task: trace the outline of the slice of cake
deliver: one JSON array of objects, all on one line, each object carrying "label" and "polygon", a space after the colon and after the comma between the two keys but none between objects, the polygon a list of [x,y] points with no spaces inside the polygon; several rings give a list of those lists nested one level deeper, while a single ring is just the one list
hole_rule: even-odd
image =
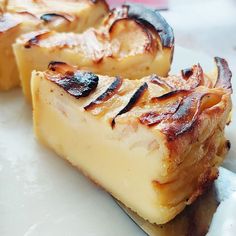
[{"label": "slice of cake", "polygon": [[19,85],[20,81],[12,48],[12,44],[15,42],[16,38],[25,33],[41,29],[55,30],[61,32],[69,31],[76,32],[81,32],[91,26],[95,26],[102,22],[102,20],[108,12],[108,6],[104,0],[94,1],[90,0],[72,1],[73,0],[68,1],[62,0],[58,1],[54,0],[44,1],[35,1],[31,0],[17,1],[9,0],[9,1],[0,1],[0,78],[0,90],[7,90],[16,86]]},{"label": "slice of cake", "polygon": [[162,224],[168,222],[206,190],[218,176],[218,168],[229,148],[230,144],[225,138],[224,129],[229,117],[231,106],[231,73],[225,60],[220,58],[215,58],[217,69],[215,76],[208,76],[204,74],[200,65],[194,65],[191,69],[182,70],[181,75],[164,78],[154,75],[138,80],[129,80],[118,77],[112,77],[97,75],[91,72],[82,71],[62,62],[52,62],[46,72],[33,71],[32,76],[32,83],[34,130],[39,140],[82,171],[87,176],[142,217],[153,223]]},{"label": "slice of cake", "polygon": [[14,46],[14,51],[16,56],[24,93],[27,99],[31,101],[30,86],[31,70],[45,70],[49,62],[53,60],[57,60],[64,61],[68,63],[93,72],[113,76],[119,75],[131,79],[137,79],[152,73],[164,76],[169,72],[173,54],[174,46],[174,37],[172,29],[158,12],[136,5],[125,5],[120,8],[114,9],[98,29],[91,28],[81,34],[67,33],[57,33],[52,31],[46,32],[36,32],[33,34],[26,34],[19,38]]}]

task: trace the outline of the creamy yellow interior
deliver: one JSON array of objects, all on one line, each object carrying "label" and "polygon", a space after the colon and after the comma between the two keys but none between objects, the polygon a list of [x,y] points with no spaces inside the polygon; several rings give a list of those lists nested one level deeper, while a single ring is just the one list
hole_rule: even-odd
[{"label": "creamy yellow interior", "polygon": [[[133,130],[130,126],[129,122],[124,123],[117,120],[116,127],[112,129],[106,117],[102,118],[85,111],[83,108],[84,104],[88,103],[88,98],[84,98],[76,99],[52,82],[45,78],[45,74],[38,72],[33,72],[32,81],[32,85],[34,120],[34,124],[35,132],[39,140],[82,171],[87,176],[97,183],[127,206],[144,218],[153,223],[162,224],[167,222],[176,216],[182,209],[199,195],[198,191],[201,191],[202,178],[209,170],[213,175],[217,170],[214,168],[221,162],[226,151],[225,146],[225,141],[222,131],[217,129],[210,135],[198,143],[190,147],[190,151],[184,158],[184,162],[177,168],[172,170],[174,160],[168,161],[169,155],[166,140],[160,132],[153,132],[145,127],[140,125]],[[157,145],[154,149],[149,145],[153,143],[154,139]],[[103,84],[102,79],[99,83]]]}]

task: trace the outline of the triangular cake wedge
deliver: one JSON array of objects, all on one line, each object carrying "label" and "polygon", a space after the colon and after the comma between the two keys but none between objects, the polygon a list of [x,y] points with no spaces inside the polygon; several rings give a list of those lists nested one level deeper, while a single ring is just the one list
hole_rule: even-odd
[{"label": "triangular cake wedge", "polygon": [[105,0],[92,1],[92,0],[71,1],[62,0],[58,1],[54,0],[45,1],[47,0],[35,1],[31,0],[17,1],[10,0],[5,2],[0,2],[0,6],[3,10],[0,14],[0,90],[8,90],[20,84],[19,75],[16,65],[15,59],[13,54],[12,45],[20,35],[28,32],[42,29],[53,30],[60,32],[66,32],[70,31],[75,32],[81,32],[89,27],[98,25],[102,20],[109,10]]},{"label": "triangular cake wedge", "polygon": [[118,77],[112,77],[97,75],[91,72],[82,71],[62,62],[51,62],[46,72],[33,71],[32,76],[33,114],[34,128],[37,138],[43,143],[80,170],[88,177],[142,217],[153,223],[162,224],[168,222],[206,190],[218,176],[218,168],[230,146],[224,135],[224,129],[229,117],[231,106],[231,73],[225,60],[216,57],[217,71],[214,78],[204,74],[200,65],[196,65],[189,69],[183,70],[180,76],[170,76],[165,78],[154,75],[138,80],[129,80]]},{"label": "triangular cake wedge", "polygon": [[164,76],[169,72],[172,60],[174,45],[174,37],[172,29],[158,12],[133,4],[114,9],[98,29],[90,28],[82,34],[47,32],[36,32],[32,34],[26,34],[19,38],[14,46],[14,50],[16,57],[22,83],[23,91],[27,99],[31,101],[30,86],[30,79],[32,70],[45,70],[50,61],[59,60],[96,73],[112,76],[118,75],[132,79],[137,79],[152,73]]}]

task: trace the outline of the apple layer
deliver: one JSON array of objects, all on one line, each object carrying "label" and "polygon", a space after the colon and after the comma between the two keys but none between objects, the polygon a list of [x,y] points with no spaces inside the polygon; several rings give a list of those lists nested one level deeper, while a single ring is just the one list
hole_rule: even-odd
[{"label": "apple layer", "polygon": [[65,32],[69,31],[76,32],[81,32],[91,26],[96,26],[99,22],[101,23],[103,18],[108,12],[108,8],[106,2],[102,0],[93,3],[89,0],[76,1],[56,1],[52,0],[48,1],[25,1],[12,1],[11,0],[4,2],[0,2],[0,8],[2,8],[4,13],[0,13],[0,90],[7,90],[17,86],[20,84],[19,75],[16,64],[12,48],[12,45],[21,34],[41,29],[48,29],[55,30],[59,32]]},{"label": "apple layer", "polygon": [[113,10],[98,29],[90,28],[82,34],[47,32],[36,32],[33,34],[26,34],[19,38],[14,46],[14,50],[16,57],[23,89],[25,95],[28,100],[31,100],[30,86],[31,70],[45,70],[50,61],[63,61],[73,65],[77,65],[80,68],[101,74],[112,76],[118,75],[132,79],[137,79],[153,73],[164,76],[169,72],[173,54],[174,44],[174,40],[173,31],[160,14],[156,12],[137,5],[127,5]]},{"label": "apple layer", "polygon": [[107,14],[109,9],[107,4],[105,0],[81,0],[77,1],[71,0],[42,0],[38,1],[32,0],[9,0],[5,2],[4,12],[10,13],[20,13],[25,12],[29,13],[34,17],[40,20],[41,26],[46,28],[64,32],[72,31],[75,32],[81,32],[89,27],[97,25],[103,18]]},{"label": "apple layer", "polygon": [[231,73],[225,60],[219,58],[215,58],[217,65],[217,77],[213,78],[203,74],[200,65],[196,65],[189,69],[183,70],[181,76],[170,76],[166,78],[155,76],[146,77],[140,80],[128,80],[117,77],[98,76],[90,72],[81,71],[76,68],[61,62],[52,62],[46,72],[32,72],[32,85],[34,128],[36,135],[40,141],[79,169],[87,176],[127,206],[152,223],[163,224],[174,218],[186,205],[190,204],[207,189],[218,175],[218,168],[229,148],[229,143],[224,136],[224,128],[228,119],[231,108],[231,85],[230,81]]}]

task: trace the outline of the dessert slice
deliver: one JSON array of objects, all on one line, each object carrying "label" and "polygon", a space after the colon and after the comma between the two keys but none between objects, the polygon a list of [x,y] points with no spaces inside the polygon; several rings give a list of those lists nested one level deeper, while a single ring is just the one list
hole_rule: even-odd
[{"label": "dessert slice", "polygon": [[4,11],[14,13],[23,12],[28,12],[36,17],[41,20],[41,24],[50,29],[66,32],[68,31],[79,32],[83,31],[89,27],[94,26],[99,24],[103,18],[108,12],[109,8],[105,0],[95,0],[97,1],[89,0],[81,0],[77,1],[73,0],[42,0],[38,1],[32,0],[8,0]]},{"label": "dessert slice", "polygon": [[112,77],[97,75],[91,72],[82,71],[62,62],[53,62],[49,64],[49,69],[45,72],[33,71],[32,76],[32,83],[34,130],[39,140],[82,171],[86,175],[139,215],[153,223],[162,224],[168,222],[206,190],[218,175],[218,168],[228,150],[230,145],[224,136],[224,129],[227,122],[231,108],[231,73],[225,60],[220,58],[215,58],[217,66],[216,78],[205,75],[200,65],[196,65],[189,69],[183,70],[181,76],[170,76],[165,78],[154,75],[138,80],[129,80],[118,77]]},{"label": "dessert slice", "polygon": [[159,75],[167,75],[171,64],[174,47],[174,39],[173,32],[171,28],[159,13],[149,9],[136,5],[131,4],[114,9],[98,29],[91,28],[81,34],[67,33],[57,33],[52,31],[46,32],[36,32],[33,34],[26,34],[19,38],[14,46],[14,51],[16,56],[24,93],[27,99],[31,101],[30,86],[31,70],[45,70],[49,62],[53,60],[57,60],[64,61],[95,73],[104,74],[111,76],[119,75],[131,79],[136,79],[155,72]]},{"label": "dessert slice", "polygon": [[52,29],[58,31],[67,31],[80,32],[92,25],[94,26],[98,24],[108,12],[108,8],[106,3],[104,0],[94,1],[89,0],[75,1],[62,1],[64,0],[57,1],[53,0],[47,1],[31,1],[33,0],[16,1],[10,0],[5,2],[1,0],[0,5],[4,13],[0,13],[0,90],[7,90],[16,86],[19,85],[20,82],[15,60],[12,49],[12,45],[21,34],[41,29]]}]

